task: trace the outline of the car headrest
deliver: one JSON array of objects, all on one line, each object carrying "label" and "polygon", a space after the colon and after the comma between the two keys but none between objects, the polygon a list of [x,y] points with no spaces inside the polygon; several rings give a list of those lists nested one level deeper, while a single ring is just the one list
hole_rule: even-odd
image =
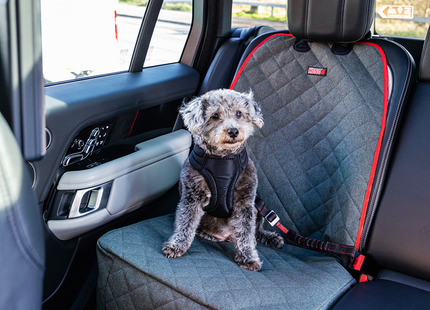
[{"label": "car headrest", "polygon": [[375,0],[357,0],[353,1],[341,0],[288,0],[288,24],[290,32],[297,38],[309,41],[315,41],[337,43],[350,43],[358,41],[365,37],[368,32],[373,22],[375,6]]},{"label": "car headrest", "polygon": [[429,45],[430,37],[430,26],[424,43],[422,52],[420,60],[419,73],[419,80],[422,81],[426,82],[430,82],[430,49]]}]

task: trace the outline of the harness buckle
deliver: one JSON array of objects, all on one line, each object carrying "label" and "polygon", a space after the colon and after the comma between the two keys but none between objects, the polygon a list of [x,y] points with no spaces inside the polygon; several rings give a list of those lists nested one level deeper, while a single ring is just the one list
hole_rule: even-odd
[{"label": "harness buckle", "polygon": [[272,210],[265,216],[265,218],[272,227],[276,225],[279,221],[280,219],[278,215]]}]

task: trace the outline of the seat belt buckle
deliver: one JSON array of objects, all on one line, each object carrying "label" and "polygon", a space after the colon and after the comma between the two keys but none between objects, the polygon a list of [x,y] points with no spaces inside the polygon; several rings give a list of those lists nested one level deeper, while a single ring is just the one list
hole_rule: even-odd
[{"label": "seat belt buckle", "polygon": [[278,215],[272,210],[265,216],[265,218],[272,227],[276,225],[279,221],[280,219]]},{"label": "seat belt buckle", "polygon": [[352,269],[358,271],[360,273],[363,266],[365,260],[365,256],[362,254],[358,254],[354,261],[352,265]]}]

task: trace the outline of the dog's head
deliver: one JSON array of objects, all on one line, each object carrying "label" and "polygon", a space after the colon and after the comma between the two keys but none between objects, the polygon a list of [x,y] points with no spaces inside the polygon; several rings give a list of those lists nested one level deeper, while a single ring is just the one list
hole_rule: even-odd
[{"label": "dog's head", "polygon": [[222,154],[235,153],[243,148],[244,143],[252,134],[255,127],[261,128],[264,123],[260,107],[254,100],[252,92],[246,93],[241,93],[227,89],[211,91],[181,106],[180,112],[185,125],[194,137],[194,141],[208,152]]}]

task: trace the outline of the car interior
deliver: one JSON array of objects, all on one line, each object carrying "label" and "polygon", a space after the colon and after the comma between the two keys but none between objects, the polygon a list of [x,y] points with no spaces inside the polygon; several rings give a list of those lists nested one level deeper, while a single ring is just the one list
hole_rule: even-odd
[{"label": "car interior", "polygon": [[[430,141],[426,138],[430,127],[430,29],[425,39],[378,35],[374,28],[376,0],[288,0],[286,29],[277,30],[265,22],[249,27],[232,27],[232,0],[193,0],[191,27],[179,61],[150,67],[144,66],[163,0],[150,0],[147,4],[128,70],[43,85],[40,1],[10,0],[0,4],[0,189],[0,309],[410,309],[427,309],[430,301],[430,243],[430,212],[427,204],[430,199]],[[309,241],[286,241],[281,249],[258,244],[257,249],[263,263],[261,271],[249,271],[239,267],[234,260],[235,248],[231,242],[213,242],[196,237],[187,253],[179,258],[166,258],[160,249],[172,233],[176,209],[180,196],[178,185],[180,170],[194,144],[178,113],[181,104],[209,91],[222,88],[253,93],[262,110],[265,125],[248,140],[247,152],[257,168],[259,197],[284,226],[306,238],[353,248],[352,258],[338,249],[316,249]],[[265,228],[276,231],[278,227],[267,217]]]}]

